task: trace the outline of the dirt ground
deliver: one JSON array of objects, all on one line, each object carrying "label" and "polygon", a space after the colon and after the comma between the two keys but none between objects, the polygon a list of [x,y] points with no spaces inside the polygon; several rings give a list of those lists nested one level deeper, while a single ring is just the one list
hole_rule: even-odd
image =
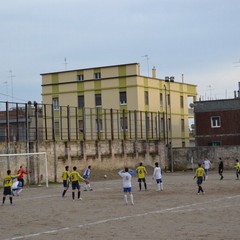
[{"label": "dirt ground", "polygon": [[203,183],[203,187],[206,193],[202,195],[196,195],[197,185],[192,172],[178,173],[164,173],[163,177],[164,185],[164,190],[160,192],[155,192],[156,186],[149,173],[147,177],[148,191],[138,191],[137,177],[133,177],[133,189],[135,205],[124,205],[121,179],[114,173],[106,179],[95,180],[91,182],[94,191],[81,191],[82,201],[72,201],[70,189],[64,198],[61,197],[62,188],[60,184],[50,184],[49,188],[43,187],[26,187],[19,197],[14,197],[14,206],[10,206],[7,198],[5,206],[0,206],[0,239],[4,240],[9,239],[59,240],[92,239],[107,240],[138,239],[150,239],[191,240],[195,239],[228,240],[240,239],[240,181],[235,180],[234,171],[224,173],[224,179],[220,181],[217,172],[210,172],[208,180]]}]

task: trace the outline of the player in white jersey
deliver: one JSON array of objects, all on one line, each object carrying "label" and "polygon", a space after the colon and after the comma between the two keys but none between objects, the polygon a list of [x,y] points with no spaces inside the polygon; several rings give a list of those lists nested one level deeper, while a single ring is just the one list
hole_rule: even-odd
[{"label": "player in white jersey", "polygon": [[88,180],[88,184],[87,182],[86,185],[84,187],[84,191],[88,191],[86,190],[92,191],[93,190],[90,185],[89,181],[91,170],[91,165],[89,165],[87,169],[84,171],[83,178],[86,180]]},{"label": "player in white jersey", "polygon": [[155,166],[153,174],[153,179],[155,179],[157,184],[157,191],[162,191],[163,189],[162,175],[162,171],[160,167],[159,166],[158,161],[157,163],[156,161]]},{"label": "player in white jersey", "polygon": [[22,184],[20,180],[19,182],[17,178],[16,178],[14,179],[13,180],[12,191],[13,195],[15,195],[19,196],[19,193],[22,192],[23,188],[22,190]]},{"label": "player in white jersey", "polygon": [[208,172],[211,166],[211,162],[210,161],[206,156],[203,161],[203,166],[205,175],[204,173],[204,180],[207,180],[208,178]]},{"label": "player in white jersey", "polygon": [[131,181],[133,174],[134,176],[134,171],[130,170],[126,167],[125,170],[122,170],[117,173],[122,177],[123,183],[122,181],[123,185],[124,198],[126,205],[128,204],[128,200],[127,193],[129,193],[132,206],[133,205],[134,205],[132,190],[132,185]]}]

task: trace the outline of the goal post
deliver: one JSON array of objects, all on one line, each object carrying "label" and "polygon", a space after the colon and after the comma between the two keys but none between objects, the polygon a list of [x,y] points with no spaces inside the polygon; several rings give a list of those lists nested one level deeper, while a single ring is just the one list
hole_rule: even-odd
[{"label": "goal post", "polygon": [[32,172],[31,173],[23,176],[27,178],[27,184],[34,185],[39,185],[46,184],[46,187],[48,187],[48,164],[46,152],[36,152],[34,153],[27,153],[5,154],[0,154],[0,178],[3,179],[6,174],[7,170],[10,169],[12,175],[16,175],[18,170],[22,165],[24,169],[25,170]]}]

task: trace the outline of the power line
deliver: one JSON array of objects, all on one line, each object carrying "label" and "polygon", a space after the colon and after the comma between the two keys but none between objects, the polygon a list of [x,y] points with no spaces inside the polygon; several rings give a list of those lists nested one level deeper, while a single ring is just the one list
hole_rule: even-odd
[{"label": "power line", "polygon": [[23,99],[10,96],[10,95],[2,93],[0,93],[0,95],[2,95],[8,97],[12,97],[12,99],[19,100],[26,102],[29,101],[24,99]]}]

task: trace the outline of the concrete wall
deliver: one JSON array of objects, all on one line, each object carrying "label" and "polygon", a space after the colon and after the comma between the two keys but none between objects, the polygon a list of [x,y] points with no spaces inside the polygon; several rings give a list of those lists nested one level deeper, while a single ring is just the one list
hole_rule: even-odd
[{"label": "concrete wall", "polygon": [[[51,182],[60,182],[62,172],[66,165],[72,166],[76,166],[81,173],[88,165],[92,165],[96,171],[101,170],[114,171],[127,166],[134,169],[141,161],[146,165],[154,166],[154,162],[160,162],[162,169],[167,170],[171,169],[171,159],[169,155],[170,151],[166,148],[164,143],[156,141],[140,141],[136,142],[132,141],[115,140],[113,141],[86,141],[64,142],[57,142],[39,143],[38,148],[40,152],[46,152],[48,161],[48,177]],[[240,153],[240,146],[216,146],[212,147],[175,148],[173,148],[173,153],[174,171],[196,168],[198,163],[201,163],[206,155],[212,163],[212,168],[217,169],[220,156],[224,162],[225,169],[233,169],[234,164]],[[30,177],[30,182],[39,184],[44,182],[44,166],[43,161],[40,161],[40,181],[39,179],[36,161],[29,164],[26,158],[14,157],[10,162],[10,168],[14,175],[21,164],[33,172]],[[9,146],[9,153],[26,153],[26,144],[22,143],[11,143]],[[0,157],[0,178],[4,177],[8,168],[7,163],[7,158]],[[6,143],[0,143],[0,154],[6,154],[7,150]],[[34,152],[36,148],[35,143],[29,143],[30,150]]]},{"label": "concrete wall", "polygon": [[224,163],[224,168],[229,170],[233,170],[233,166],[235,165],[235,159],[239,159],[240,153],[240,146],[215,146],[207,147],[209,146],[205,147],[201,147],[183,148],[174,148],[173,150],[174,168],[176,170],[185,170],[195,168],[197,167],[198,163],[202,163],[204,157],[207,156],[210,161],[211,161],[213,170],[214,169],[218,169],[219,157],[221,157]]},{"label": "concrete wall", "polygon": [[[71,166],[77,166],[78,170],[82,173],[85,168],[89,165],[93,166],[95,170],[116,170],[127,166],[134,169],[141,161],[146,165],[154,166],[154,162],[160,162],[163,169],[167,168],[168,164],[166,160],[166,151],[165,146],[163,143],[156,141],[149,141],[151,142],[140,141],[136,142],[132,141],[114,140],[116,141],[86,141],[64,142],[57,142],[39,143],[38,148],[40,152],[46,152],[48,161],[48,175],[49,181],[55,182],[56,181],[61,181],[61,176],[65,166],[67,165]],[[38,171],[36,164],[37,161],[33,160],[34,163],[28,164],[26,157],[24,159],[15,157],[15,159],[10,159],[10,168],[14,175],[21,164],[26,167],[34,173],[35,177],[31,177],[32,182],[35,183],[39,181],[36,175]],[[26,144],[16,143],[14,144],[10,144],[9,149],[9,153],[26,153]],[[7,157],[0,159],[0,175],[1,179],[6,174],[7,166]],[[44,162],[40,160],[40,182],[44,177]],[[7,149],[5,143],[0,143],[0,154],[7,154]],[[36,146],[33,144],[29,144],[30,151],[35,152]]]}]

